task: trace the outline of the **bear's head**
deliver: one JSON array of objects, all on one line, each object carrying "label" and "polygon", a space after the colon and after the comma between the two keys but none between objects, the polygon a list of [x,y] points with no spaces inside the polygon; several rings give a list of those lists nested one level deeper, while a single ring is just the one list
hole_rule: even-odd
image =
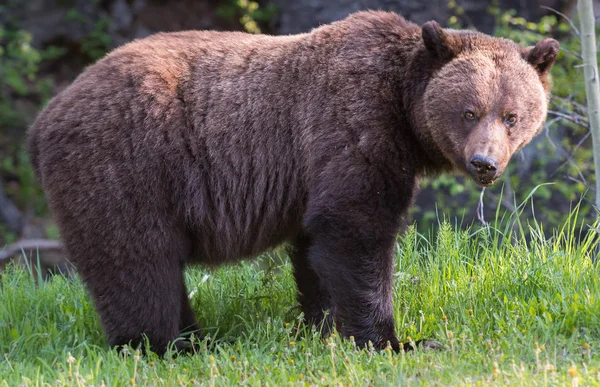
[{"label": "bear's head", "polygon": [[481,186],[491,185],[503,172],[513,154],[533,139],[542,129],[546,117],[549,94],[547,75],[559,52],[559,43],[552,39],[545,39],[533,47],[525,48],[509,40],[491,37],[477,32],[444,30],[435,21],[423,24],[421,31],[427,54],[435,70],[425,90],[421,114],[428,137],[455,169],[470,175]]}]

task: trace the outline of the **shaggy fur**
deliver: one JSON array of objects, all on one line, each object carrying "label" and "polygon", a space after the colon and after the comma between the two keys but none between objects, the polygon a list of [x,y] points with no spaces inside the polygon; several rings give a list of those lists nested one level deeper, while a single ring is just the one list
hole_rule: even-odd
[{"label": "shaggy fur", "polygon": [[[195,31],[155,35],[120,47],[83,72],[70,87],[51,100],[29,132],[29,151],[72,260],[91,293],[111,346],[139,342],[142,334],[148,335],[153,350],[160,353],[183,331],[199,329],[187,297],[182,271],[189,263],[216,265],[251,257],[286,241],[292,242],[291,257],[304,316],[312,323],[320,323],[329,309],[340,332],[363,346],[370,340],[379,349],[389,342],[396,351],[401,348],[393,330],[392,285],[394,241],[413,199],[420,175],[453,170],[468,172],[483,185],[489,184],[502,172],[511,155],[539,132],[545,117],[548,93],[546,75],[558,52],[557,41],[545,40],[532,49],[474,32],[443,30],[434,21],[419,27],[390,12],[362,12],[302,35],[278,37]],[[473,171],[473,159],[493,161],[497,175]],[[509,113],[519,116],[516,125],[508,127],[506,118]]]}]

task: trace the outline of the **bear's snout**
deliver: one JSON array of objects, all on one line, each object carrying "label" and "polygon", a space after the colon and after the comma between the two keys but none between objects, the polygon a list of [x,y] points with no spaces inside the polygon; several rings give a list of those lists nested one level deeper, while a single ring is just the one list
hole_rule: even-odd
[{"label": "bear's snout", "polygon": [[498,173],[498,165],[496,161],[490,158],[479,155],[476,155],[472,157],[467,166],[468,170],[476,182],[482,185],[486,186],[492,184],[496,178]]}]

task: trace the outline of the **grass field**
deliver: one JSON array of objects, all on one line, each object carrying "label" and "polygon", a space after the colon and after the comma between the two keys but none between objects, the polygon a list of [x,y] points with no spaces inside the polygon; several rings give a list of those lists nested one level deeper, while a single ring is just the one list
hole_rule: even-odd
[{"label": "grass field", "polygon": [[538,226],[531,227],[531,239],[527,241],[514,235],[521,235],[519,223],[507,227],[461,231],[444,222],[436,235],[426,239],[412,228],[398,243],[395,296],[395,313],[398,335],[403,341],[433,338],[444,344],[447,349],[440,351],[418,350],[407,354],[377,353],[355,349],[350,341],[343,341],[336,335],[325,340],[302,324],[295,300],[295,291],[289,263],[273,260],[270,269],[265,270],[250,262],[209,272],[199,268],[188,271],[187,278],[193,304],[201,324],[214,340],[215,346],[210,350],[203,349],[192,355],[168,356],[164,359],[141,355],[132,349],[119,353],[107,347],[91,302],[82,284],[59,276],[39,285],[26,269],[10,267],[0,278],[0,386],[35,385],[119,386],[258,385],[354,385],[600,385],[600,279],[598,267],[590,261],[595,248],[595,231],[583,231],[587,235],[578,244],[573,236],[579,231],[570,223],[546,240]]}]

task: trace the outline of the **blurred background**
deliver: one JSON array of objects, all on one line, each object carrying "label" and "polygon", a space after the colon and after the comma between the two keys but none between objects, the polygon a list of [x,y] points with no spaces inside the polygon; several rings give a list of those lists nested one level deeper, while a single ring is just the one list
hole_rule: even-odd
[{"label": "blurred background", "polygon": [[156,32],[192,29],[235,30],[252,33],[289,34],[308,31],[318,25],[340,19],[357,10],[376,9],[396,11],[417,24],[433,19],[448,27],[475,29],[486,33],[509,38],[525,45],[531,45],[545,37],[552,36],[560,40],[563,50],[552,72],[554,88],[550,111],[544,132],[536,140],[515,156],[503,178],[492,188],[483,190],[460,176],[444,176],[426,181],[412,213],[419,232],[426,233],[435,228],[443,218],[464,226],[492,221],[499,214],[512,214],[526,198],[528,203],[521,208],[525,217],[536,217],[548,230],[561,225],[571,210],[578,205],[582,225],[597,217],[593,205],[594,196],[593,157],[587,118],[579,39],[569,19],[577,26],[576,1],[558,0],[510,0],[502,1],[458,0],[258,0],[0,0],[0,266],[21,253],[21,244],[28,250],[27,240],[45,246],[40,252],[40,269],[44,272],[64,260],[57,229],[47,208],[43,194],[34,176],[23,146],[28,126],[49,99],[63,89],[87,66],[115,47]]}]

